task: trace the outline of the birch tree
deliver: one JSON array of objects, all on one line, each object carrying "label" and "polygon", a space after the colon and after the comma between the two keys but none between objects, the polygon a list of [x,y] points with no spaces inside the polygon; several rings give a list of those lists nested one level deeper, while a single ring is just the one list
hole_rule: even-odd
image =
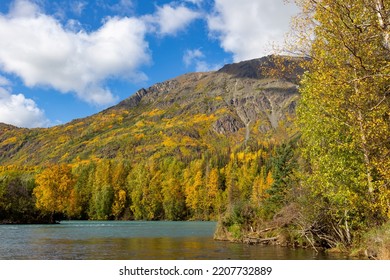
[{"label": "birch tree", "polygon": [[303,49],[310,50],[305,53],[310,59],[305,76],[300,87],[302,97],[298,110],[299,123],[302,130],[303,154],[309,164],[304,177],[303,184],[305,188],[309,189],[318,215],[324,224],[323,231],[327,232],[327,240],[332,246],[339,242],[347,245],[351,243],[354,233],[360,230],[385,221],[390,217],[390,78],[389,24],[390,0],[303,0],[295,2],[302,8],[301,22],[296,27],[305,29],[305,22],[310,32],[301,32],[300,42],[306,42]]}]

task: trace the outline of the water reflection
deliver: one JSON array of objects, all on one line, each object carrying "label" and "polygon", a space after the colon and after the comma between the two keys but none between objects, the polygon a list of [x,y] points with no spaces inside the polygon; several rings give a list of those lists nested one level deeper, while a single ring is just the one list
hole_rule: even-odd
[{"label": "water reflection", "polygon": [[295,250],[286,248],[270,246],[255,246],[216,241],[212,239],[215,223],[207,222],[66,222],[59,225],[40,225],[0,226],[0,259],[90,259],[95,260],[138,259],[142,260],[165,259],[169,260],[176,259],[280,259],[323,259],[340,258],[339,254],[335,256],[323,254],[317,254],[313,251],[300,249]]}]

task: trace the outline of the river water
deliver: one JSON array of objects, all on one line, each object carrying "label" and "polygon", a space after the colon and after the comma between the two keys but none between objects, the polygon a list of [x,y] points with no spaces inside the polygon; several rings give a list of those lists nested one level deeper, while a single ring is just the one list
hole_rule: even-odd
[{"label": "river water", "polygon": [[59,260],[70,259],[93,260],[153,260],[157,259],[164,260],[192,260],[203,259],[210,260],[214,259],[221,260],[225,259],[282,260],[340,259],[339,255],[329,255],[322,253],[318,254],[311,250],[282,248],[275,246],[248,245],[217,241],[213,240],[213,233],[217,224],[213,222],[174,222],[158,221],[154,222],[136,221],[64,221],[56,225],[0,225],[0,259],[11,260],[48,260],[52,259]]}]

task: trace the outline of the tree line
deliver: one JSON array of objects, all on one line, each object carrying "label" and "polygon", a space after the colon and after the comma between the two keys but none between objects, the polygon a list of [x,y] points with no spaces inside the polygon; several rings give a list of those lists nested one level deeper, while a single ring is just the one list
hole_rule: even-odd
[{"label": "tree line", "polygon": [[240,151],[224,156],[223,160],[217,156],[201,157],[186,163],[175,157],[166,157],[159,159],[146,159],[141,162],[134,163],[124,160],[113,160],[103,159],[71,164],[55,164],[45,167],[24,168],[15,166],[2,167],[0,171],[0,220],[29,222],[23,215],[29,215],[31,220],[35,221],[40,217],[50,222],[62,219],[125,220],[214,220],[236,205],[250,202],[258,206],[265,200],[275,200],[275,203],[281,203],[284,197],[278,197],[283,191],[278,190],[284,184],[280,181],[279,167],[281,163],[275,160],[280,152],[278,146],[251,151]]}]

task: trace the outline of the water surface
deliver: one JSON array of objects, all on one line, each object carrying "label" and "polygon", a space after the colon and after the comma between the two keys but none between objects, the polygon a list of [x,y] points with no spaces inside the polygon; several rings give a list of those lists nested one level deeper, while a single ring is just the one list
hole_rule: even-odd
[{"label": "water surface", "polygon": [[292,259],[296,260],[303,259],[324,259],[341,258],[337,255],[333,256],[324,254],[318,254],[311,250],[282,248],[274,246],[257,246],[217,241],[213,240],[213,233],[217,224],[213,222],[172,222],[158,221],[154,222],[136,221],[65,221],[55,225],[0,225],[0,259],[34,259],[38,260],[59,259],[70,259],[113,260],[136,259],[142,260],[163,259],[171,260],[176,259],[194,260],[199,259],[263,259],[280,260]]}]

